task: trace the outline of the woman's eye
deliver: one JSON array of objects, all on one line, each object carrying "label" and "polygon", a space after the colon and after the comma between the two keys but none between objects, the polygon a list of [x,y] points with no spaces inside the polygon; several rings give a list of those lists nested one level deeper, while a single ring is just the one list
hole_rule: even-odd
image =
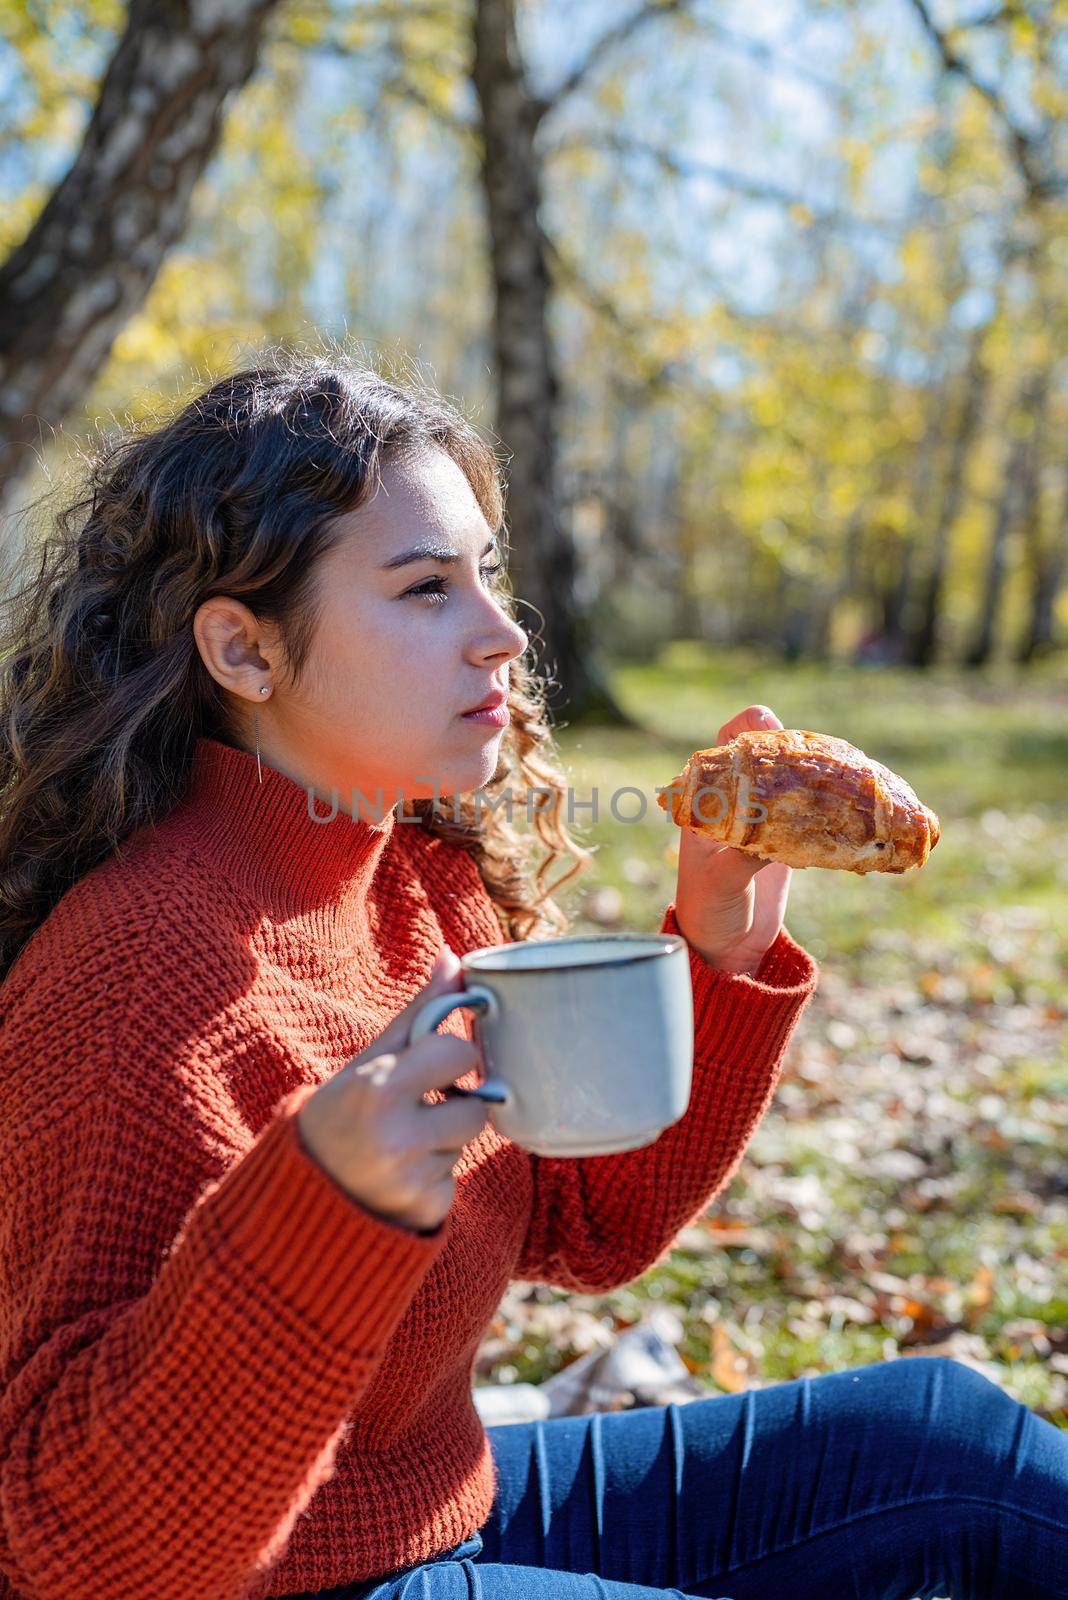
[{"label": "woman's eye", "polygon": [[[406,596],[416,596],[430,600],[433,604],[438,604],[446,598],[450,582],[444,577],[438,576],[428,580],[406,592]],[[480,573],[484,578],[494,576],[503,570],[503,561],[493,565],[480,567]]]}]

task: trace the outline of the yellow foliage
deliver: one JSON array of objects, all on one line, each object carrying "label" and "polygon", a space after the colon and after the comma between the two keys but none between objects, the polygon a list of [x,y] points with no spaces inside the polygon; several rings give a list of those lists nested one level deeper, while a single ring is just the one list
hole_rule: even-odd
[{"label": "yellow foliage", "polygon": [[613,118],[623,117],[626,107],[626,82],[618,75],[612,75],[604,80],[598,87],[596,97],[600,109]]}]

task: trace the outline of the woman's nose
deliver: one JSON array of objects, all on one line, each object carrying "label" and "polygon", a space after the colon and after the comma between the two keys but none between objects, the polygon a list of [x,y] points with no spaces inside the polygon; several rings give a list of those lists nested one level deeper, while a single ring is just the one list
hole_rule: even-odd
[{"label": "woman's nose", "polygon": [[529,645],[529,637],[525,630],[499,607],[495,605],[497,628],[482,648],[482,654],[493,655],[507,654],[508,660],[520,657]]},{"label": "woman's nose", "polygon": [[508,623],[512,639],[511,650],[513,657],[519,657],[525,652],[529,643],[529,636],[521,626],[509,618]]}]

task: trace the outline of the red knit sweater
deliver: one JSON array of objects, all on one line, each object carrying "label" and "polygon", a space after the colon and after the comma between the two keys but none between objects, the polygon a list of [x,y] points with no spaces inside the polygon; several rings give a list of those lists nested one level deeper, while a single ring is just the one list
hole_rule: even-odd
[{"label": "red knit sweater", "polygon": [[[615,1155],[559,1159],[531,1156],[487,1126],[457,1162],[455,1203],[439,1228],[425,1235],[374,1216],[335,1182],[302,1145],[294,1113],[314,1089],[374,1039],[426,982],[443,939],[459,952],[502,940],[501,925],[471,857],[391,812],[380,829],[341,814],[328,824],[309,817],[307,789],[237,749],[201,738],[189,791],[175,812],[78,881],[24,948],[0,992],[0,1596],[42,1600],[252,1600],[372,1578],[446,1552],[487,1520],[494,1495],[492,1456],[471,1394],[474,1357],[509,1280],[543,1281],[581,1292],[605,1292],[647,1271],[729,1180],[773,1093],[786,1044],[817,982],[815,962],[783,931],[752,978],[723,975],[690,951],[695,1004],[695,1074],[688,1112],[648,1147]],[[454,1013],[443,1027],[469,1037],[469,1013]],[[661,928],[678,932],[670,905]]]}]

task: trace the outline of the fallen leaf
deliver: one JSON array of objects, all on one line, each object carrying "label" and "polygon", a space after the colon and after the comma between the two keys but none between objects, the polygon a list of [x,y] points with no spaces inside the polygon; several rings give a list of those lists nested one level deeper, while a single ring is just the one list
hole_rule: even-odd
[{"label": "fallen leaf", "polygon": [[745,1357],[735,1348],[723,1326],[717,1323],[712,1326],[712,1359],[710,1365],[711,1375],[718,1386],[729,1393],[743,1392],[748,1386],[748,1364]]},{"label": "fallen leaf", "polygon": [[965,1293],[966,1308],[964,1315],[965,1322],[969,1328],[974,1327],[985,1313],[993,1301],[994,1287],[994,1272],[988,1265],[980,1265]]}]

